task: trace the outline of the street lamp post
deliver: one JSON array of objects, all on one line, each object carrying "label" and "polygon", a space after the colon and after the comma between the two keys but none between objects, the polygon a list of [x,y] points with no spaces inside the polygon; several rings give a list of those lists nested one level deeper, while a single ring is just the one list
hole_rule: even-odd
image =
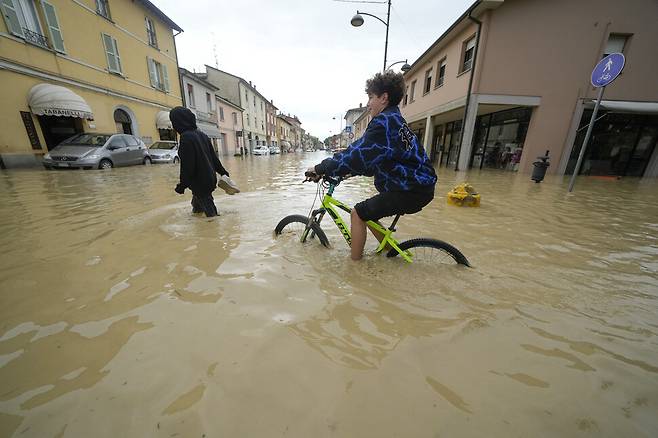
[{"label": "street lamp post", "polygon": [[356,27],[361,26],[364,22],[362,15],[370,16],[378,20],[383,23],[386,27],[386,31],[385,48],[384,58],[383,71],[386,71],[388,41],[390,18],[391,0],[388,0],[388,4],[387,17],[386,21],[374,15],[368,13],[357,11],[356,14],[351,20],[351,24]]},{"label": "street lamp post", "polygon": [[404,63],[405,64],[401,67],[401,71],[406,73],[407,71],[411,70],[411,66],[407,63],[407,60],[403,60],[405,61],[398,61],[393,63],[386,68],[386,70],[390,70],[393,66],[402,63]]}]

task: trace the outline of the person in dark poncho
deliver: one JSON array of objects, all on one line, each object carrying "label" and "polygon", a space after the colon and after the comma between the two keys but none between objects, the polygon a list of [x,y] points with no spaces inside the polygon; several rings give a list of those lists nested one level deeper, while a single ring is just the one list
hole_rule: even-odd
[{"label": "person in dark poncho", "polygon": [[170,118],[173,127],[180,135],[178,154],[180,161],[180,181],[175,188],[176,193],[183,194],[188,187],[193,193],[192,202],[193,213],[204,213],[208,217],[218,216],[218,212],[213,200],[212,193],[217,185],[216,173],[228,176],[228,172],[222,165],[212,146],[210,139],[206,134],[197,129],[196,117],[188,108],[176,107],[170,111]]}]

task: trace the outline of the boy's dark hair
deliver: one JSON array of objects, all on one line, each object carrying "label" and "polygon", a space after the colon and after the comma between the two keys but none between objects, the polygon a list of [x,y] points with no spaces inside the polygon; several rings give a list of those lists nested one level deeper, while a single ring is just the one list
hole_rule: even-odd
[{"label": "boy's dark hair", "polygon": [[403,75],[400,73],[396,73],[391,70],[387,70],[386,72],[376,74],[370,79],[366,80],[366,88],[365,90],[367,94],[373,94],[380,97],[384,92],[388,93],[389,103],[392,106],[398,105],[403,98],[405,86]]}]

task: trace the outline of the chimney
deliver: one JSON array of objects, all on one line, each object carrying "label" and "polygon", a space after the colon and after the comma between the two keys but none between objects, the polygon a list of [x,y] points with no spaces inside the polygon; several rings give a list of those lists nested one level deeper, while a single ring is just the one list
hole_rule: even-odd
[{"label": "chimney", "polygon": [[249,81],[249,85],[252,86],[252,81]]},{"label": "chimney", "polygon": [[362,108],[362,103],[359,103],[359,108]]}]

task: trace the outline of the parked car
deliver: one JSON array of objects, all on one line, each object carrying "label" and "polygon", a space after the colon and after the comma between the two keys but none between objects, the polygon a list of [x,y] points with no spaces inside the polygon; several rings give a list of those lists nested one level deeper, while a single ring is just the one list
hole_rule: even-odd
[{"label": "parked car", "polygon": [[269,148],[266,146],[262,145],[260,146],[256,146],[253,151],[253,155],[268,155],[269,153]]},{"label": "parked car", "polygon": [[269,153],[272,154],[280,154],[281,152],[280,148],[277,146],[274,145],[269,147]]},{"label": "parked car", "polygon": [[157,141],[148,147],[148,151],[153,163],[178,163],[180,160],[178,156],[178,143],[174,141]]},{"label": "parked car", "polygon": [[82,133],[68,138],[44,155],[42,164],[46,169],[61,168],[107,169],[114,167],[141,164],[150,164],[151,160],[146,147],[142,140],[135,136],[124,134]]}]

